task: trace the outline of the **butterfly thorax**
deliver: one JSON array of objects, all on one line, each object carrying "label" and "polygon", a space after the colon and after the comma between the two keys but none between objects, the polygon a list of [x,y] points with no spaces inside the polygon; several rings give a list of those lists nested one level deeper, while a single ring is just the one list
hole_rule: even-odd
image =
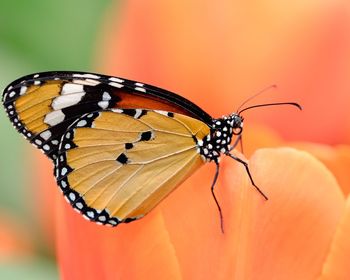
[{"label": "butterfly thorax", "polygon": [[243,126],[243,118],[237,114],[233,113],[233,114],[216,119],[213,119],[210,128],[210,133],[201,140],[197,142],[198,147],[198,151],[202,157],[206,161],[212,161],[219,162],[220,155],[228,153],[231,149],[230,145],[233,135],[237,135],[241,134]]}]

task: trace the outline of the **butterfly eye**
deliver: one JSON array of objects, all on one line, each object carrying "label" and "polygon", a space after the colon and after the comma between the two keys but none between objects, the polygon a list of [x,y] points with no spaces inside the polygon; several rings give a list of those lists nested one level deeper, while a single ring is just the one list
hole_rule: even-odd
[{"label": "butterfly eye", "polygon": [[238,135],[242,133],[242,127],[237,127],[235,128],[234,128],[232,132],[234,135]]}]

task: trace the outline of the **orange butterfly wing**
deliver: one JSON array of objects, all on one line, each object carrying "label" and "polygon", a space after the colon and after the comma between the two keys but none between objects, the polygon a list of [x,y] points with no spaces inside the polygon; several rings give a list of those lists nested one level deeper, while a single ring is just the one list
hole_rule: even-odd
[{"label": "orange butterfly wing", "polygon": [[197,106],[179,95],[148,85],[124,79],[89,73],[63,72],[47,72],[24,77],[12,83],[5,89],[3,97],[3,104],[8,115],[15,128],[21,133],[33,144],[40,149],[51,158],[56,158],[58,145],[62,135],[75,120],[86,113],[104,110],[110,108],[130,109],[128,114],[135,114],[134,109],[140,108],[166,111],[183,114],[207,122],[212,118]]}]

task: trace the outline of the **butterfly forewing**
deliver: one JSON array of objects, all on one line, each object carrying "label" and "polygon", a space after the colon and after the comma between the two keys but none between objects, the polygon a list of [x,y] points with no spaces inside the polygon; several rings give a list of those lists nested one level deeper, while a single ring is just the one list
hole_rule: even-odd
[{"label": "butterfly forewing", "polygon": [[193,118],[172,112],[148,110],[144,109],[133,116],[118,108],[95,113],[86,114],[73,123],[62,137],[56,164],[56,178],[61,189],[71,204],[90,220],[112,225],[121,222],[133,220],[144,216],[162,200],[196,169],[204,163],[197,151],[196,142],[201,139],[202,135],[209,133],[209,127],[202,122]]},{"label": "butterfly forewing", "polygon": [[10,84],[4,91],[3,102],[8,115],[15,128],[31,142],[51,158],[56,158],[58,146],[61,138],[71,124],[84,114],[114,108],[128,109],[123,112],[128,115],[136,116],[142,112],[139,108],[146,109],[161,110],[178,113],[196,118],[206,123],[212,118],[193,103],[173,93],[145,84],[115,77],[87,73],[65,72],[47,72],[24,77]]}]

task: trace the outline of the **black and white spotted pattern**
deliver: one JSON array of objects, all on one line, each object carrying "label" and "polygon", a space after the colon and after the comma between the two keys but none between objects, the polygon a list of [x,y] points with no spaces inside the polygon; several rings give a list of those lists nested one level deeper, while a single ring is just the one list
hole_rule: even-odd
[{"label": "black and white spotted pattern", "polygon": [[238,135],[242,132],[243,126],[243,119],[240,115],[236,114],[231,114],[231,115],[216,119],[213,119],[211,125],[211,133],[206,136],[203,140],[198,140],[197,144],[198,148],[198,152],[201,154],[203,159],[208,162],[213,161],[219,163],[221,154],[227,154],[231,148],[230,144],[234,134]]}]

